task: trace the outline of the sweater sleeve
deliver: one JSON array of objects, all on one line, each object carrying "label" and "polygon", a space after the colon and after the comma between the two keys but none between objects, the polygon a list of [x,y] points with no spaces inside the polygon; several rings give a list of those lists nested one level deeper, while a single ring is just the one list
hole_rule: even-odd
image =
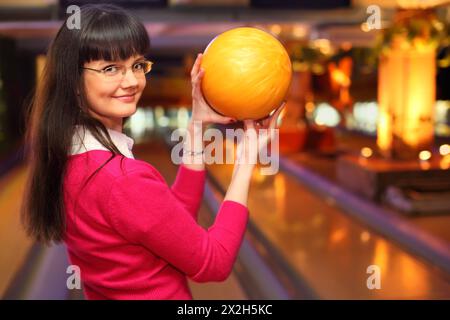
[{"label": "sweater sleeve", "polygon": [[115,179],[107,203],[109,221],[117,232],[130,242],[142,245],[184,273],[194,281],[200,282],[225,280],[231,272],[244,235],[248,218],[248,208],[234,201],[224,201],[221,205],[214,224],[206,230],[198,225],[190,213],[180,202],[167,185],[155,177],[150,170],[138,169]]},{"label": "sweater sleeve", "polygon": [[201,204],[203,195],[206,176],[206,170],[202,170],[198,171],[190,169],[181,164],[179,167],[175,180],[171,187],[172,192],[179,201],[185,208],[193,217],[197,221],[198,216],[198,212]]}]

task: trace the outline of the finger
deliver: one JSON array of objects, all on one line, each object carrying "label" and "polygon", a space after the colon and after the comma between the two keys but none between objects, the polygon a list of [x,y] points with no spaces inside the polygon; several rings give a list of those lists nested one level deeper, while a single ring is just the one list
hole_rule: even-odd
[{"label": "finger", "polygon": [[284,108],[286,104],[286,101],[283,101],[281,105],[276,109],[272,116],[276,116],[274,115],[278,113],[279,114]]},{"label": "finger", "polygon": [[284,109],[284,104],[279,108],[277,109],[273,116],[274,119],[277,120],[279,116],[280,116]]},{"label": "finger", "polygon": [[200,70],[196,76],[195,75],[192,81],[194,85],[199,86],[203,77],[205,73],[205,70],[202,68],[200,68]]},{"label": "finger", "polygon": [[283,103],[276,111],[272,116],[270,120],[269,127],[271,129],[275,129],[277,121],[279,116],[283,110],[285,105],[285,103]]},{"label": "finger", "polygon": [[191,71],[191,77],[194,77],[199,71],[199,70],[201,63],[202,55],[200,52],[198,55],[197,53],[197,57],[195,61],[195,62]]},{"label": "finger", "polygon": [[269,128],[271,123],[274,118],[278,118],[279,113],[281,112],[284,105],[284,102],[280,107],[276,109],[270,114],[266,117],[259,120],[264,128]]},{"label": "finger", "polygon": [[192,81],[192,97],[198,100],[204,101],[204,99],[201,87],[202,80],[204,73],[204,71],[200,71],[199,75]]},{"label": "finger", "polygon": [[268,115],[262,118],[255,120],[256,121],[263,122],[268,119],[270,118],[270,114],[268,114]]},{"label": "finger", "polygon": [[269,118],[264,118],[261,122],[262,126],[265,128],[267,128],[269,126],[271,119],[271,117],[267,117]]},{"label": "finger", "polygon": [[252,120],[244,120],[244,125],[247,131],[247,129],[252,129],[256,128],[254,126],[254,121]]},{"label": "finger", "polygon": [[283,101],[281,105],[276,109],[274,110],[269,114],[265,117],[257,120],[262,126],[267,127],[268,127],[270,123],[274,116],[278,116],[276,114],[277,112],[281,112],[285,105],[286,101]]},{"label": "finger", "polygon": [[192,75],[196,75],[198,72],[201,65],[202,55],[201,53],[198,53],[192,69],[191,74]]},{"label": "finger", "polygon": [[214,123],[226,124],[233,123],[237,122],[237,120],[231,117],[225,117],[220,115],[216,113],[214,114],[213,114],[211,118]]},{"label": "finger", "polygon": [[223,118],[221,119],[214,119],[213,121],[214,123],[227,124],[231,124],[237,122],[234,119],[230,118]]}]

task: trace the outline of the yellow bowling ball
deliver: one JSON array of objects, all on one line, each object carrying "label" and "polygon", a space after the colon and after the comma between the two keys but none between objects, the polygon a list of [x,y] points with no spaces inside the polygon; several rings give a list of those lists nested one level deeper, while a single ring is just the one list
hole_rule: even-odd
[{"label": "yellow bowling ball", "polygon": [[241,27],[226,31],[213,39],[204,51],[201,66],[205,71],[202,83],[202,91],[205,98],[212,108],[223,115],[241,120],[246,119],[259,119],[268,115],[275,109],[280,106],[286,95],[290,84],[292,73],[292,68],[289,56],[282,44],[274,37],[268,33],[257,28]]}]

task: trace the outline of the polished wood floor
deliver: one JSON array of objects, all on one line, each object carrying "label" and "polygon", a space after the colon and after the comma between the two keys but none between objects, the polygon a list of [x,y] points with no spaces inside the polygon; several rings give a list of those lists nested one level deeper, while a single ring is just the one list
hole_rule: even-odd
[{"label": "polished wood floor", "polygon": [[[249,203],[251,221],[272,244],[292,268],[324,299],[450,299],[450,284],[449,275],[445,274],[403,249],[395,243],[353,220],[329,199],[319,196],[287,174],[281,171],[273,176],[263,176],[255,169],[250,192]],[[1,241],[0,260],[0,295],[1,297],[23,263],[32,243],[25,235],[19,221],[19,208],[27,172],[27,167],[18,166],[0,179],[0,237]],[[174,179],[177,167],[170,162],[169,151],[161,141],[151,141],[144,144],[136,144],[134,151],[136,158],[147,161],[156,167],[164,175],[169,184]],[[227,281],[220,283],[200,284],[189,282],[195,299],[246,299],[247,297],[234,273]],[[232,165],[208,165],[208,171],[225,190],[228,185],[232,171]],[[366,270],[370,265],[378,265],[381,271],[381,290],[369,290],[366,285],[369,275]],[[448,239],[448,229],[444,230],[436,217],[423,223],[424,229],[434,232],[444,239]],[[199,215],[200,223],[206,227],[212,223],[211,213],[204,204]]]}]

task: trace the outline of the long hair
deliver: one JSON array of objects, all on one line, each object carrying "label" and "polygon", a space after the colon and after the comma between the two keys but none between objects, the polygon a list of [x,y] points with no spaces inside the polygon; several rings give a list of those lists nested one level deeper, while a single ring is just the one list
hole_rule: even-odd
[{"label": "long hair", "polygon": [[65,21],[51,44],[47,53],[46,63],[31,103],[26,113],[25,151],[30,170],[21,209],[22,222],[28,234],[42,243],[63,242],[66,226],[63,183],[72,142],[72,138],[78,125],[90,131],[94,137],[112,153],[111,157],[86,180],[84,185],[106,164],[116,156],[124,156],[113,143],[106,127],[98,120],[89,115],[81,67],[87,62],[101,59],[110,61],[125,60],[136,54],[147,55],[150,48],[150,41],[144,25],[128,12],[116,5],[84,5],[80,11],[80,28],[69,29]]}]

